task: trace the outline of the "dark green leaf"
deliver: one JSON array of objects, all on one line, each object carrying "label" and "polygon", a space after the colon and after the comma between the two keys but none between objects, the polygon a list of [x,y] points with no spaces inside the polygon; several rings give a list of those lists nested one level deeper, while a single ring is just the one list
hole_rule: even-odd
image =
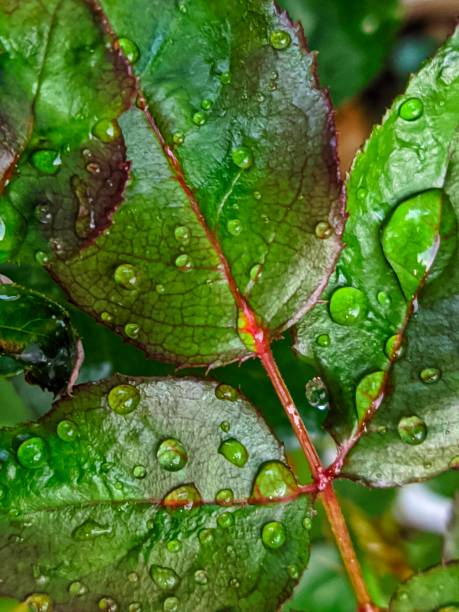
[{"label": "dark green leaf", "polygon": [[391,601],[390,612],[426,612],[439,611],[452,612],[459,608],[459,563],[452,563],[445,566],[436,566],[425,572],[414,576],[400,586],[396,591]]},{"label": "dark green leaf", "polygon": [[81,350],[79,346],[77,337],[66,312],[61,306],[36,292],[14,284],[0,284],[0,376],[8,376],[24,370],[29,381],[56,393],[62,391],[66,385],[70,388],[77,378]]},{"label": "dark green leaf", "polygon": [[[279,445],[255,410],[234,392],[229,399],[217,399],[222,391],[213,383],[187,379],[131,379],[118,377],[96,385],[77,387],[74,398],[62,402],[37,423],[6,429],[0,435],[1,460],[0,569],[2,577],[1,594],[23,598],[32,592],[47,592],[60,610],[85,611],[93,609],[102,598],[111,598],[125,611],[136,602],[145,610],[169,610],[177,597],[181,611],[202,611],[230,609],[265,612],[274,609],[288,596],[307,563],[309,534],[302,520],[311,513],[310,500],[298,490]],[[234,462],[237,452],[241,444],[246,448],[245,459]],[[223,454],[222,442],[232,440]]]},{"label": "dark green leaf", "polygon": [[243,5],[199,0],[178,5],[175,0],[133,3],[117,0],[105,0],[100,4],[74,0],[66,2],[22,0],[14,11],[1,7],[0,39],[5,50],[0,59],[5,84],[0,94],[2,130],[14,133],[6,142],[18,166],[4,170],[11,179],[3,194],[0,214],[6,226],[3,257],[30,262],[30,252],[48,265],[75,303],[116,331],[142,346],[150,356],[196,365],[225,363],[251,354],[237,332],[238,310],[246,311],[247,303],[271,335],[277,336],[315,303],[334,263],[339,246],[340,216],[338,203],[340,192],[334,148],[334,131],[329,102],[316,83],[312,56],[305,49],[301,30],[269,0],[251,0]]},{"label": "dark green leaf", "polygon": [[340,0],[281,0],[280,4],[285,7],[293,18],[301,20],[310,48],[319,51],[318,64],[321,83],[329,89],[334,103],[338,104],[360,92],[381,69],[392,45],[401,15],[399,0],[348,0],[344,2]]},{"label": "dark green leaf", "polygon": [[411,82],[405,95],[396,101],[381,127],[377,127],[362,153],[358,155],[348,182],[348,221],[344,237],[346,246],[340,258],[335,275],[324,295],[325,300],[298,327],[298,351],[316,358],[332,397],[330,427],[337,440],[347,448],[355,444],[344,465],[344,474],[381,487],[429,477],[446,469],[459,453],[458,430],[458,287],[457,215],[459,208],[459,148],[454,141],[459,119],[459,30],[432,61]]}]

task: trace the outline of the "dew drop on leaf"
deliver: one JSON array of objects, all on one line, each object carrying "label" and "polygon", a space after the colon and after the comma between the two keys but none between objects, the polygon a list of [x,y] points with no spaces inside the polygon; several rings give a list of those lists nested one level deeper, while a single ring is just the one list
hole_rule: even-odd
[{"label": "dew drop on leaf", "polygon": [[199,111],[194,114],[192,119],[195,125],[200,126],[204,125],[206,122],[206,118],[205,114]]},{"label": "dew drop on leaf", "polygon": [[102,597],[98,602],[98,608],[103,611],[106,612],[118,612],[118,605],[115,600],[110,597]]},{"label": "dew drop on leaf", "polygon": [[175,260],[175,266],[184,270],[189,269],[191,266],[191,259],[189,255],[187,254],[180,254]]},{"label": "dew drop on leaf", "polygon": [[230,234],[234,236],[238,236],[241,233],[242,229],[242,225],[239,219],[233,219],[227,222],[227,229]]},{"label": "dew drop on leaf", "polygon": [[86,169],[90,174],[94,174],[95,175],[100,173],[101,169],[99,165],[97,163],[91,162],[86,165]]},{"label": "dew drop on leaf", "polygon": [[173,507],[182,506],[191,507],[202,502],[201,496],[194,484],[186,484],[175,488],[167,494],[163,500],[163,505]]},{"label": "dew drop on leaf", "polygon": [[323,240],[329,238],[333,233],[333,229],[329,223],[327,222],[322,221],[322,222],[317,223],[315,227],[315,233],[316,237]]},{"label": "dew drop on leaf", "polygon": [[208,579],[207,575],[205,571],[201,569],[197,570],[194,575],[194,579],[197,584],[203,585],[207,584],[208,580]]},{"label": "dew drop on leaf", "polygon": [[397,428],[400,438],[403,442],[412,445],[416,445],[420,444],[425,440],[428,431],[425,422],[419,417],[415,415],[404,417],[399,421]]},{"label": "dew drop on leaf", "polygon": [[234,525],[234,518],[232,513],[228,512],[224,512],[218,516],[217,521],[218,526],[224,529],[227,529]]},{"label": "dew drop on leaf", "polygon": [[290,469],[280,461],[269,461],[262,465],[254,481],[252,491],[251,497],[256,500],[271,499],[278,499],[292,496],[297,493],[297,483]]},{"label": "dew drop on leaf", "polygon": [[138,582],[139,580],[139,575],[135,572],[130,572],[128,575],[128,581],[133,584]]},{"label": "dew drop on leaf", "polygon": [[49,224],[52,220],[51,206],[47,203],[40,203],[35,207],[34,212],[36,218],[40,223],[45,224]]},{"label": "dew drop on leaf", "polygon": [[263,268],[262,264],[256,263],[250,270],[249,275],[251,280],[254,281],[261,275]]},{"label": "dew drop on leaf", "polygon": [[330,344],[330,338],[328,334],[320,334],[316,339],[316,344],[319,346],[324,348],[329,346]]},{"label": "dew drop on leaf", "polygon": [[73,530],[72,534],[72,538],[76,541],[90,541],[95,539],[101,536],[110,535],[112,530],[110,526],[101,524],[97,522],[92,519],[88,519]]},{"label": "dew drop on leaf", "polygon": [[229,72],[225,72],[220,75],[220,81],[223,85],[227,85],[231,83],[232,78],[231,77],[231,73]]},{"label": "dew drop on leaf", "polygon": [[48,594],[44,593],[33,593],[27,597],[24,603],[26,604],[26,609],[35,612],[52,612],[53,608],[53,603],[51,598]]},{"label": "dew drop on leaf", "polygon": [[430,367],[422,369],[419,375],[422,382],[426,384],[431,384],[435,383],[439,381],[441,377],[441,370],[437,368]]},{"label": "dew drop on leaf", "polygon": [[118,38],[118,44],[120,48],[126,57],[129,62],[133,64],[139,60],[140,54],[139,50],[137,46],[133,41],[126,37]]},{"label": "dew drop on leaf", "polygon": [[380,305],[384,306],[388,306],[391,302],[391,298],[390,297],[386,292],[382,291],[379,291],[377,295],[377,299]]},{"label": "dew drop on leaf", "polygon": [[403,354],[404,350],[404,346],[400,339],[399,335],[395,334],[388,338],[386,342],[384,351],[387,356],[393,361],[399,359]]},{"label": "dew drop on leaf", "polygon": [[159,445],[156,455],[160,466],[165,470],[173,472],[178,471],[184,468],[188,460],[187,452],[181,442],[174,438],[166,438]]},{"label": "dew drop on leaf", "polygon": [[145,466],[138,464],[140,465],[136,465],[133,469],[133,476],[138,479],[142,479],[146,477],[147,471],[145,467]]},{"label": "dew drop on leaf", "polygon": [[33,153],[31,159],[32,164],[37,170],[43,174],[53,175],[57,173],[62,165],[62,161],[59,152],[55,150],[48,149],[41,149],[43,150],[38,150]]},{"label": "dew drop on leaf", "polygon": [[287,567],[287,571],[289,576],[294,580],[296,580],[299,578],[300,574],[298,567],[296,565],[292,564]]},{"label": "dew drop on leaf", "polygon": [[94,126],[92,131],[93,135],[101,141],[105,143],[109,143],[115,140],[121,136],[121,130],[119,125],[116,120],[103,119],[98,122]]},{"label": "dew drop on leaf", "polygon": [[190,238],[190,230],[185,226],[179,226],[175,228],[174,233],[175,239],[179,242],[185,244],[189,242]]},{"label": "dew drop on leaf", "polygon": [[115,269],[114,276],[115,283],[125,289],[131,290],[136,288],[139,284],[139,276],[137,270],[132,264],[122,263]]},{"label": "dew drop on leaf", "polygon": [[329,306],[330,313],[332,320],[340,325],[350,326],[354,325],[365,319],[367,312],[367,302],[364,293],[358,289],[351,287],[343,287],[337,289],[332,295]]},{"label": "dew drop on leaf", "polygon": [[43,251],[37,251],[35,254],[35,260],[37,264],[43,266],[49,263],[50,259],[49,255]]},{"label": "dew drop on leaf", "polygon": [[60,439],[65,442],[72,442],[76,440],[78,436],[78,429],[75,423],[69,420],[63,420],[58,423],[57,428],[57,434]]},{"label": "dew drop on leaf", "polygon": [[253,197],[257,200],[260,200],[262,198],[262,194],[258,191],[254,191],[253,193]]},{"label": "dew drop on leaf", "polygon": [[230,489],[222,489],[217,492],[215,499],[218,504],[222,504],[222,505],[231,503],[234,499],[234,494],[232,490]]},{"label": "dew drop on leaf", "polygon": [[126,336],[132,339],[134,339],[138,338],[140,331],[140,326],[136,323],[132,322],[128,322],[124,327],[124,332]]},{"label": "dew drop on leaf", "polygon": [[213,104],[213,102],[209,99],[203,99],[201,103],[201,108],[204,110],[210,110]]},{"label": "dew drop on leaf", "polygon": [[104,322],[112,322],[113,320],[113,315],[106,311],[103,311],[101,314],[101,320]]},{"label": "dew drop on leaf", "polygon": [[238,579],[236,578],[231,578],[229,582],[229,586],[235,589],[237,589],[240,587],[240,583]]},{"label": "dew drop on leaf", "polygon": [[175,553],[179,552],[181,548],[181,544],[179,540],[174,539],[167,542],[166,546],[169,552]]},{"label": "dew drop on leaf", "polygon": [[289,33],[283,30],[276,30],[271,33],[270,38],[270,43],[273,48],[277,50],[283,50],[289,47],[291,43],[291,37]]},{"label": "dew drop on leaf", "polygon": [[173,133],[173,140],[174,144],[179,145],[183,144],[183,143],[185,139],[184,133],[180,131]]},{"label": "dew drop on leaf", "polygon": [[212,542],[214,538],[212,529],[206,529],[206,528],[199,531],[198,537],[201,544],[204,545],[212,543]]},{"label": "dew drop on leaf", "polygon": [[130,413],[136,409],[140,402],[140,393],[137,388],[132,385],[124,384],[113,387],[108,395],[108,403],[111,409],[116,413],[120,415],[125,415]]},{"label": "dew drop on leaf", "polygon": [[305,388],[305,394],[308,401],[310,405],[320,410],[325,410],[329,408],[329,404],[328,393],[326,386],[323,381],[320,377],[314,377],[306,383]]},{"label": "dew drop on leaf", "polygon": [[150,571],[150,575],[154,582],[159,588],[163,590],[170,591],[174,589],[178,586],[179,582],[179,577],[174,570],[170,568],[157,565],[152,565]]},{"label": "dew drop on leaf", "polygon": [[414,121],[421,117],[424,109],[422,100],[415,97],[411,97],[404,101],[401,105],[399,109],[399,115],[403,120],[408,121]]},{"label": "dew drop on leaf", "polygon": [[266,548],[273,549],[277,549],[281,547],[285,544],[286,538],[286,532],[285,528],[282,523],[276,521],[272,521],[265,524],[262,529],[262,540],[263,544]]},{"label": "dew drop on leaf", "polygon": [[220,429],[225,432],[228,432],[230,429],[230,423],[227,421],[222,421],[220,424]]},{"label": "dew drop on leaf", "polygon": [[178,598],[174,596],[165,599],[163,603],[163,611],[166,612],[178,612],[180,603]]},{"label": "dew drop on leaf", "polygon": [[129,604],[128,608],[128,612],[142,612],[142,605],[138,602],[133,602]]},{"label": "dew drop on leaf", "polygon": [[221,383],[216,387],[215,391],[215,395],[218,399],[223,400],[234,401],[238,399],[238,394],[236,390],[231,386],[225,383]]},{"label": "dew drop on leaf", "polygon": [[28,469],[36,469],[41,467],[46,464],[47,458],[46,443],[41,437],[31,437],[20,444],[17,450],[17,456],[18,460],[22,466]]},{"label": "dew drop on leaf", "polygon": [[165,293],[165,289],[164,285],[160,284],[157,284],[155,287],[156,292],[160,295],[164,294]]},{"label": "dew drop on leaf", "polygon": [[80,581],[75,581],[71,583],[70,584],[68,588],[69,593],[72,597],[76,597],[81,596],[87,593],[87,588],[85,584]]},{"label": "dew drop on leaf", "polygon": [[251,167],[253,163],[253,154],[250,148],[244,146],[240,146],[232,150],[231,154],[232,158],[234,164],[240,168],[245,170]]},{"label": "dew drop on leaf", "polygon": [[249,454],[245,446],[238,440],[234,438],[231,438],[226,440],[221,443],[218,450],[219,454],[223,455],[229,462],[236,466],[240,468],[244,467],[248,460]]},{"label": "dew drop on leaf", "polygon": [[356,196],[359,201],[363,201],[367,196],[367,189],[363,187],[359,187],[357,190]]}]

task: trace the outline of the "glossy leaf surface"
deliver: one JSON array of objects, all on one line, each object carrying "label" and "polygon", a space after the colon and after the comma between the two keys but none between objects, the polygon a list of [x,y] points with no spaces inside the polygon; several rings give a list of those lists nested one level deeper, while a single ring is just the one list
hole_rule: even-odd
[{"label": "glossy leaf surface", "polygon": [[167,610],[176,605],[182,610],[275,610],[290,592],[307,563],[309,534],[302,521],[311,511],[309,498],[300,494],[279,445],[254,409],[235,393],[210,383],[187,379],[131,379],[120,377],[75,389],[75,398],[62,402],[37,423],[3,430],[0,435],[2,454],[0,520],[2,595],[23,598],[33,592],[48,593],[56,610],[86,611],[113,601],[122,609]]},{"label": "glossy leaf surface", "polygon": [[[317,88],[312,55],[306,52],[301,30],[267,0],[252,0],[246,4],[160,1],[135,5],[117,0],[88,3],[78,0],[63,3],[23,0],[13,12],[4,7],[0,20],[0,39],[5,49],[0,60],[5,82],[1,95],[3,131],[14,134],[5,141],[12,160],[3,173],[10,181],[2,196],[0,213],[6,225],[3,259],[29,260],[31,251],[40,248],[39,254],[76,304],[155,356],[175,362],[214,365],[242,358],[250,352],[237,333],[238,311],[248,305],[272,335],[278,334],[315,303],[333,266],[339,246],[338,184],[331,113],[326,95]],[[34,42],[22,36],[26,26]]]},{"label": "glossy leaf surface", "polygon": [[400,586],[395,593],[389,608],[391,612],[411,612],[415,610],[421,612],[429,612],[436,610],[455,611],[459,606],[459,563],[453,563],[443,566],[436,566],[425,572],[414,576]]},{"label": "glossy leaf surface", "polygon": [[355,444],[344,465],[344,474],[378,486],[387,486],[428,477],[445,470],[459,453],[457,408],[458,378],[458,280],[457,216],[459,209],[459,150],[455,136],[459,120],[459,35],[457,31],[436,57],[413,78],[405,95],[398,99],[356,160],[347,185],[349,218],[344,237],[345,246],[335,274],[324,295],[325,303],[318,306],[299,326],[297,348],[301,354],[311,356],[317,361],[332,398],[329,424],[334,436],[343,446]]}]

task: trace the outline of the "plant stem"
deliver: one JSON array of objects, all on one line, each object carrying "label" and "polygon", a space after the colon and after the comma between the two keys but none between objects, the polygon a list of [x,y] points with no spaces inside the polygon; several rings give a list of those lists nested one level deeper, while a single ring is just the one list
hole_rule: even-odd
[{"label": "plant stem", "polygon": [[364,612],[378,611],[378,607],[372,602],[364,581],[359,563],[337,498],[333,486],[333,478],[328,475],[322,464],[312,441],[274,359],[271,350],[265,346],[263,350],[257,353],[288,417],[310,466],[312,476],[315,482],[335,539],[352,586],[356,596],[359,611]]}]

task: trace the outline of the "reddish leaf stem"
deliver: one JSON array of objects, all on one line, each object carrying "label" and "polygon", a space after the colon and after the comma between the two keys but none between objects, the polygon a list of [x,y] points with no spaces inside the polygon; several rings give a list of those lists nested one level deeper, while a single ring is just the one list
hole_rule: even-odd
[{"label": "reddish leaf stem", "polygon": [[377,611],[378,607],[372,602],[364,581],[359,563],[337,498],[333,486],[333,479],[322,466],[320,459],[307,430],[288,390],[267,343],[263,343],[263,347],[259,345],[257,353],[288,417],[307,459],[335,539],[348,575],[356,596],[359,612],[368,612]]}]

